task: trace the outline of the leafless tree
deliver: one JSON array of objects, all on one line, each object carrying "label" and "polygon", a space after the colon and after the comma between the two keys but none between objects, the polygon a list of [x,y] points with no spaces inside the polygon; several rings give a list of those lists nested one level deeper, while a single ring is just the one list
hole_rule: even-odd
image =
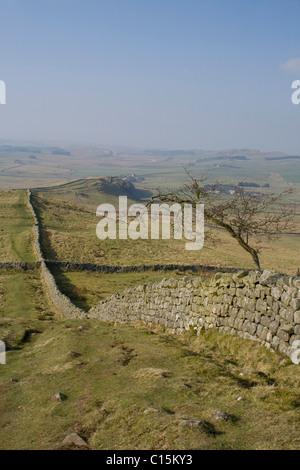
[{"label": "leafless tree", "polygon": [[239,244],[245,250],[250,254],[257,269],[261,269],[259,257],[259,248],[254,246],[253,242],[258,242],[263,235],[271,239],[294,227],[294,216],[295,212],[291,205],[282,203],[285,197],[293,191],[291,187],[279,194],[257,194],[246,191],[242,184],[237,185],[229,191],[225,188],[229,186],[218,183],[207,184],[208,179],[207,175],[198,178],[193,176],[186,168],[187,182],[177,191],[165,191],[157,190],[158,194],[152,197],[151,202],[158,200],[165,203],[194,204],[204,204],[204,217],[212,226],[224,228]]}]

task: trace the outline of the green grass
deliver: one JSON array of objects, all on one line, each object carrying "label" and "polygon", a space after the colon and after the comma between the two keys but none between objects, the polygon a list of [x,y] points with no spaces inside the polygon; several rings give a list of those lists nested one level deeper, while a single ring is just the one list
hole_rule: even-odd
[{"label": "green grass", "polygon": [[[155,271],[120,273],[107,273],[83,271],[69,271],[65,272],[55,268],[53,271],[59,289],[66,295],[79,307],[85,310],[89,310],[93,306],[102,299],[112,294],[126,289],[131,287],[150,282],[156,282],[166,278],[175,277],[182,277],[187,274],[181,273]],[[189,276],[193,275],[189,271]]]},{"label": "green grass", "polygon": [[92,178],[82,179],[42,188],[38,188],[32,191],[39,193],[46,194],[52,198],[56,198],[73,203],[83,205],[95,209],[100,203],[107,203],[115,205],[118,205],[118,196],[127,196],[129,205],[133,203],[136,198],[150,194],[148,191],[137,191],[134,186],[127,182],[119,179],[103,178]]},{"label": "green grass", "polygon": [[[179,336],[172,335],[160,327],[152,327],[108,324],[93,320],[63,320],[52,304],[40,275],[38,268],[31,271],[0,270],[0,337],[9,347],[6,365],[0,365],[0,449],[63,449],[62,441],[69,433],[76,432],[86,440],[90,449],[150,449],[155,450],[190,449],[298,449],[300,445],[300,380],[297,368],[290,360],[267,350],[256,343],[209,331],[196,338],[192,331]],[[43,234],[43,244],[56,256],[64,253],[58,244],[49,244],[49,226],[61,237],[65,236],[67,255],[88,254],[94,240],[91,235],[95,227],[89,210],[63,201],[55,203],[42,196],[39,200],[39,209],[46,229]],[[154,272],[118,274],[61,272],[56,274],[62,288],[86,307],[94,304],[97,299],[123,288],[175,274]],[[1,213],[8,234],[12,236],[14,243],[5,243],[6,253],[23,258],[30,258],[32,246],[28,237],[31,220],[25,204],[25,192],[5,194],[8,199],[2,204]],[[177,263],[182,259],[186,263],[186,252],[177,251],[161,242],[160,251],[150,251],[150,246],[136,243],[124,250],[124,246],[118,247],[117,256],[111,244],[107,257],[118,263],[133,264],[144,259],[159,262],[170,259]],[[229,421],[214,421],[213,416],[219,408],[229,413]],[[194,427],[182,423],[184,419],[201,420],[202,426]],[[54,395],[59,392],[66,398],[59,403]],[[85,245],[80,237],[83,231],[87,236]],[[21,219],[29,230],[18,231],[23,225]],[[70,355],[70,350],[78,353],[77,358]],[[280,245],[275,254],[280,260]],[[145,414],[148,407],[156,410]],[[295,247],[290,247],[291,257]],[[211,251],[212,257],[220,255]],[[17,226],[11,222],[15,217]]]},{"label": "green grass", "polygon": [[[270,353],[254,343],[210,332],[198,338],[189,333],[179,337],[172,336],[157,328],[109,325],[96,321],[67,321],[42,322],[40,332],[28,338],[21,350],[8,352],[8,365],[1,366],[0,397],[1,429],[0,434],[1,449],[61,449],[64,436],[75,431],[84,438],[92,449],[295,449],[300,446],[299,391],[299,377],[295,373],[295,367],[287,359],[280,365],[281,357]],[[231,417],[227,422],[213,421],[213,415],[217,409],[225,410]],[[181,424],[183,419],[195,419],[203,421],[204,425],[195,428]],[[53,396],[59,392],[67,397],[59,403]],[[80,356],[74,359],[67,354],[71,350],[78,352]],[[157,412],[143,413],[148,408],[156,408]]]},{"label": "green grass", "polygon": [[33,231],[32,233],[33,220],[32,215],[29,210],[27,204],[27,191],[12,191],[6,192],[0,191],[0,214],[1,218],[0,245],[0,261],[26,261],[30,262],[35,261],[35,256],[33,250]]},{"label": "green grass", "polygon": [[57,312],[50,300],[41,278],[39,270],[28,271],[6,270],[1,270],[0,275],[0,335],[1,339],[13,347],[18,347],[24,335],[26,330],[31,328],[40,322],[52,318]]}]

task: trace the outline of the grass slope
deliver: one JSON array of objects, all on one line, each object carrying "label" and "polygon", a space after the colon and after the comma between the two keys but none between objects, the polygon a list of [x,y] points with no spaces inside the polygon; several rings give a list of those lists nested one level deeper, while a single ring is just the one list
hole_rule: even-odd
[{"label": "grass slope", "polygon": [[[33,200],[42,222],[42,244],[44,253],[48,259],[56,259],[61,261],[88,262],[101,264],[122,265],[165,264],[196,264],[229,267],[253,268],[252,259],[226,232],[218,230],[213,231],[218,240],[215,245],[209,244],[206,239],[203,249],[199,251],[186,251],[184,240],[118,240],[99,240],[96,235],[96,227],[100,217],[95,216],[95,211],[89,208],[49,197],[43,194],[37,194]],[[271,269],[292,274],[296,274],[299,265],[300,235],[284,235],[278,239],[270,241],[264,239],[260,245],[262,266],[263,269]]]},{"label": "grass slope", "polygon": [[[98,302],[102,299],[114,293],[119,292],[131,287],[150,282],[156,282],[166,278],[174,277],[174,272],[155,271],[120,273],[107,273],[84,271],[77,272],[75,271],[69,271],[65,272],[59,269],[54,269],[53,272],[58,286],[61,291],[70,298],[75,305],[87,311]],[[177,277],[182,277],[187,274],[183,273],[177,273]]]},{"label": "grass slope", "polygon": [[[0,387],[0,411],[1,417],[0,440],[2,449],[61,449],[64,437],[74,431],[85,439],[90,449],[299,449],[300,413],[299,375],[295,375],[295,366],[288,360],[281,361],[280,356],[270,353],[254,343],[209,332],[198,338],[189,333],[181,337],[170,336],[161,329],[103,324],[96,321],[44,321],[37,334],[29,335],[21,350],[8,352],[8,365],[1,366]],[[218,421],[213,418],[218,409],[226,411],[230,417],[227,421]],[[185,419],[202,421],[198,426],[183,423]],[[60,403],[54,396],[60,392],[64,398]],[[70,356],[70,351],[78,352],[78,357]]]},{"label": "grass slope", "polygon": [[42,188],[35,188],[34,191],[48,195],[51,197],[60,199],[74,203],[95,207],[102,203],[108,203],[118,206],[118,196],[127,196],[128,200],[130,204],[141,197],[145,197],[149,193],[146,191],[137,190],[132,183],[117,178],[107,177],[101,178],[93,178],[81,179],[69,182]]},{"label": "grass slope", "polygon": [[[255,343],[209,331],[197,338],[191,331],[179,337],[170,335],[161,328],[107,324],[94,320],[62,320],[49,299],[38,269],[30,271],[0,271],[0,337],[8,346],[7,365],[0,365],[0,449],[63,449],[62,441],[68,433],[76,432],[84,438],[90,449],[299,449],[300,413],[300,377],[291,361],[267,350]],[[90,211],[77,208],[64,202],[54,206],[46,197],[40,197],[39,202],[43,220],[52,220],[58,230],[74,230],[74,224],[90,224]],[[100,295],[119,289],[124,283],[133,284],[145,279],[150,273],[139,273],[137,277],[133,274],[123,276],[113,275],[98,279]],[[1,214],[6,224],[19,209],[19,218],[31,223],[25,204],[25,193],[13,193],[10,205],[3,205]],[[29,231],[23,230],[22,236],[14,246],[19,246],[21,259],[32,252],[32,244],[23,249]],[[213,418],[218,409],[228,412],[228,421],[218,421]],[[64,400],[58,401],[55,396],[59,392]],[[71,273],[67,273],[65,277],[74,282]],[[89,284],[94,285],[90,276]]]}]

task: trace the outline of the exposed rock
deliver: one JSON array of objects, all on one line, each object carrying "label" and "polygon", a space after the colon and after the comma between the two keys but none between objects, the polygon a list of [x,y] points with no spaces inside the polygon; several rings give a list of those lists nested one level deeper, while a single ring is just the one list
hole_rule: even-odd
[{"label": "exposed rock", "polygon": [[58,392],[54,394],[53,398],[59,402],[61,402],[67,399],[67,396],[66,395],[59,392]]},{"label": "exposed rock", "polygon": [[18,385],[22,387],[23,386],[27,385],[29,382],[25,380],[17,382]]},{"label": "exposed rock", "polygon": [[183,419],[181,422],[182,425],[187,425],[193,427],[197,427],[202,426],[204,425],[203,421],[194,419]]},{"label": "exposed rock", "polygon": [[156,408],[149,407],[144,410],[144,414],[153,413],[158,413],[160,410]]},{"label": "exposed rock", "polygon": [[217,410],[214,414],[212,418],[212,419],[217,420],[219,420],[228,421],[230,417],[228,413],[222,410]]},{"label": "exposed rock", "polygon": [[283,275],[275,272],[277,271],[272,271],[264,270],[259,280],[260,284],[264,286],[275,284],[282,276]]},{"label": "exposed rock", "polygon": [[85,440],[80,437],[77,433],[72,433],[65,437],[65,438],[62,442],[63,445],[68,446],[84,447],[88,447],[88,445]]},{"label": "exposed rock", "polygon": [[74,358],[77,358],[81,356],[81,354],[75,351],[70,350],[67,354],[67,356]]}]

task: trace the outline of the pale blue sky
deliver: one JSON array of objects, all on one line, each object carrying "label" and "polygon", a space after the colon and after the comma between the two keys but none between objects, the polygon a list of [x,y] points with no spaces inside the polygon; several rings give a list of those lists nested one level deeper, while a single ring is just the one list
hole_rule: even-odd
[{"label": "pale blue sky", "polygon": [[291,103],[291,82],[300,78],[300,59],[300,51],[300,0],[25,0],[0,0],[0,79],[7,83],[7,105],[0,105],[0,139],[59,140],[139,147],[191,148],[210,149],[237,147],[247,147],[281,151],[300,154],[300,107]]}]

